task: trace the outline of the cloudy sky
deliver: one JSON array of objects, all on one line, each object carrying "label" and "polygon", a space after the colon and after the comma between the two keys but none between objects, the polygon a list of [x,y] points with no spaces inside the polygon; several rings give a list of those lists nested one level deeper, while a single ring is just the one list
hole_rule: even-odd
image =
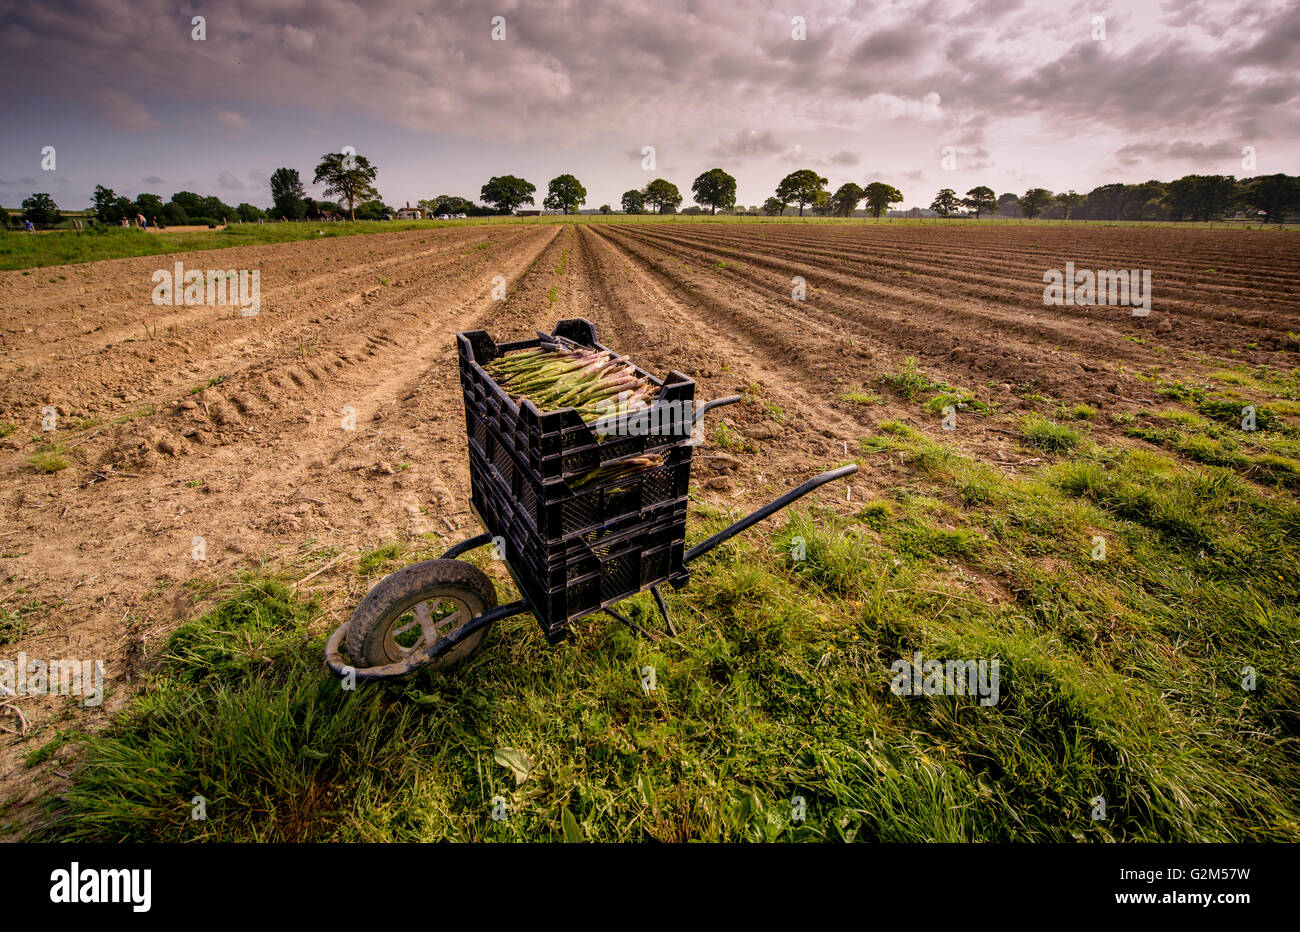
[{"label": "cloudy sky", "polygon": [[[1039,186],[1058,191],[1201,172],[1245,175],[1300,171],[1300,5],[1291,0],[946,0],[879,2],[800,0],[548,0],[544,2],[409,0],[222,0],[7,0],[0,10],[0,43],[6,76],[0,87],[0,205],[13,206],[35,191],[48,191],[66,209],[86,206],[96,183],[128,195],[188,190],[268,206],[268,175],[278,166],[297,167],[308,183],[320,154],[350,145],[379,166],[378,187],[390,205],[446,193],[473,197],[491,174],[521,174],[543,190],[549,177],[571,171],[585,183],[591,208],[662,175],[687,195],[694,176],[717,165],[737,176],[741,204],[761,204],[782,176],[797,168],[816,167],[832,184],[884,180],[902,189],[906,206],[927,206],[938,188],[988,184],[999,193]],[[41,170],[45,146],[55,146],[56,170]],[[205,17],[206,39],[193,39],[193,16]],[[644,146],[655,147],[654,172],[643,169]],[[1255,147],[1255,168],[1241,165],[1244,146]],[[504,17],[504,41],[492,38],[496,16]]]}]

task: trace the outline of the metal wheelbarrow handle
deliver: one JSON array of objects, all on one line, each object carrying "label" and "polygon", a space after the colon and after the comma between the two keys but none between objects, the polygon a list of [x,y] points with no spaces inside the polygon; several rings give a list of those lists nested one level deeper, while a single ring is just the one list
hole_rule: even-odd
[{"label": "metal wheelbarrow handle", "polygon": [[850,464],[821,474],[752,513],[746,517],[704,541],[685,553],[683,562],[688,563],[699,557],[779,510],[785,507],[819,487],[835,480],[855,474],[858,470],[857,464]]}]

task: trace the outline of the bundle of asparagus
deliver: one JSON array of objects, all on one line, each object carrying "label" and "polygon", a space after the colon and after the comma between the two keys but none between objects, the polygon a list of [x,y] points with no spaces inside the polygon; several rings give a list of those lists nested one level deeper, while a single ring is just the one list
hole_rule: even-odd
[{"label": "bundle of asparagus", "polygon": [[572,406],[587,424],[651,404],[658,387],[638,375],[626,359],[609,352],[555,343],[544,343],[539,347],[506,355],[490,363],[485,371],[517,401],[527,397],[543,412]]},{"label": "bundle of asparagus", "polygon": [[659,454],[643,454],[612,460],[586,474],[573,482],[572,486],[575,490],[591,483],[633,476],[643,470],[654,468],[663,464],[663,457]]}]

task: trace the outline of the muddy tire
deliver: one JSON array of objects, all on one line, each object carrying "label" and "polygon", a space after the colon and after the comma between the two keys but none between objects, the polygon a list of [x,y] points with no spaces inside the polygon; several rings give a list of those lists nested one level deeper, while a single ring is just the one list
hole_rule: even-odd
[{"label": "muddy tire", "polygon": [[[468,623],[497,605],[495,587],[484,573],[472,565],[458,560],[438,559],[409,565],[385,577],[368,592],[350,618],[345,644],[347,653],[358,668],[376,667],[400,662]],[[492,626],[488,625],[457,645],[452,650],[420,668],[441,671],[449,670],[465,660],[481,646]]]}]

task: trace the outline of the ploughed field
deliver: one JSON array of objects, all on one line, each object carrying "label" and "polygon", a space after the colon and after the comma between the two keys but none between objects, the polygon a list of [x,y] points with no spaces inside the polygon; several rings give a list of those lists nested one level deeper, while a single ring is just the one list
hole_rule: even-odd
[{"label": "ploughed field", "polygon": [[[1133,445],[1196,460],[1159,412],[1177,409],[1230,429],[1242,406],[1256,404],[1276,437],[1296,421],[1293,366],[1300,347],[1300,237],[1288,233],[1021,225],[578,223],[435,229],[0,272],[0,604],[4,655],[105,658],[109,695],[102,708],[74,713],[78,725],[92,725],[126,704],[166,638],[218,586],[250,570],[287,571],[324,597],[312,631],[322,635],[348,616],[367,586],[346,572],[356,553],[394,541],[455,541],[474,533],[454,333],[482,328],[498,339],[528,337],[568,316],[591,319],[602,341],[659,376],[674,368],[697,379],[699,400],[741,392],[747,402],[710,414],[695,478],[700,505],[726,512],[756,506],[828,467],[856,458],[863,465],[848,491],[833,483],[808,500],[845,518],[917,477],[917,459],[862,441],[897,423],[1007,476],[1021,476],[1069,450],[1026,446],[1022,423],[1035,413],[1099,444]],[[180,260],[187,269],[260,269],[261,310],[249,318],[233,307],[154,306],[152,273]],[[1134,317],[1128,307],[1044,305],[1044,272],[1073,268],[1151,270],[1151,313]],[[1295,495],[1288,451],[1242,434],[1229,467],[1266,497]],[[20,763],[37,743],[4,734],[0,739],[0,804],[62,779]],[[65,700],[25,701],[29,729],[60,721]],[[1016,597],[989,582],[968,592],[975,601]],[[506,280],[506,301],[493,300],[494,277]],[[955,430],[942,429],[947,407],[955,411]]]}]

